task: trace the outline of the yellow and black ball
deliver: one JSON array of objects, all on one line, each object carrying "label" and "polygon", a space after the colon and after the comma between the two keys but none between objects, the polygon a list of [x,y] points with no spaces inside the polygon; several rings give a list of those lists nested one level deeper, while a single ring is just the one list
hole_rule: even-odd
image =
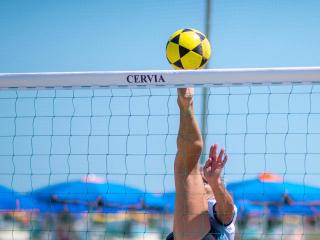
[{"label": "yellow and black ball", "polygon": [[210,57],[211,53],[211,49],[209,41],[205,35],[199,31],[195,29],[188,28],[186,29],[181,29],[172,34],[168,41],[166,48],[166,55],[169,62],[174,69],[184,69],[191,70],[200,69],[204,67],[207,63]]}]

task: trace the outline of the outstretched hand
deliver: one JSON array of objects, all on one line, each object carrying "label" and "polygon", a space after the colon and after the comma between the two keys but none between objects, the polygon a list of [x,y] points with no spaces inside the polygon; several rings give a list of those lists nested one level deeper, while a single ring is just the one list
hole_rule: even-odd
[{"label": "outstretched hand", "polygon": [[209,183],[216,183],[220,181],[223,170],[224,167],[228,159],[228,155],[227,155],[222,147],[218,156],[217,151],[218,146],[219,145],[215,144],[211,146],[208,160],[207,160],[203,169],[204,175]]},{"label": "outstretched hand", "polygon": [[194,88],[179,88],[177,89],[178,97],[178,104],[180,108],[182,111],[186,111],[190,109],[190,106],[191,108],[193,104]]}]

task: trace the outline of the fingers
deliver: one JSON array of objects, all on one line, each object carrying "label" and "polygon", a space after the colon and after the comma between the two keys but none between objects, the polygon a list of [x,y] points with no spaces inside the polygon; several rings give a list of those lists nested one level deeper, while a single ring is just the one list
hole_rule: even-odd
[{"label": "fingers", "polygon": [[194,88],[177,88],[177,90],[178,96],[185,97],[185,98],[189,98],[193,96],[194,94]]},{"label": "fingers", "polygon": [[204,167],[206,168],[212,165],[212,158],[209,158],[206,162]]},{"label": "fingers", "polygon": [[218,156],[217,157],[217,153],[218,145],[216,144],[212,145],[211,144],[209,155],[209,159],[207,160],[211,159],[211,163],[213,161],[215,161],[225,164],[225,163],[228,159],[228,157],[223,148],[221,149]]},{"label": "fingers", "polygon": [[222,159],[224,158],[224,154],[225,152],[223,148],[220,150],[220,152],[218,157],[218,161],[220,162],[224,161]]},{"label": "fingers", "polygon": [[215,144],[211,146],[210,149],[209,158],[211,158],[215,160],[216,158],[218,145],[216,144]]},{"label": "fingers", "polygon": [[178,96],[184,96],[187,90],[186,88],[178,88],[177,90]]},{"label": "fingers", "polygon": [[223,165],[225,165],[228,160],[228,155],[226,154],[225,153],[223,161]]}]

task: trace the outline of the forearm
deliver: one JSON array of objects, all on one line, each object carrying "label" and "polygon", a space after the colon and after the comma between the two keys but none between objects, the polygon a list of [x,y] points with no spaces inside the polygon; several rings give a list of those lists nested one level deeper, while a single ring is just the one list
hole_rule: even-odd
[{"label": "forearm", "polygon": [[211,180],[209,183],[211,187],[216,200],[216,205],[215,209],[217,213],[217,216],[222,223],[227,224],[231,222],[234,214],[234,204],[232,196],[230,194],[224,186],[224,185],[220,178],[216,180]]},{"label": "forearm", "polygon": [[202,148],[202,138],[200,130],[198,126],[196,118],[194,114],[193,105],[191,109],[186,110],[188,111],[180,110],[180,122],[178,135],[177,139],[177,143],[178,151],[181,150],[185,150],[186,144],[190,145],[187,147],[190,149],[189,147],[198,147]]},{"label": "forearm", "polygon": [[186,96],[178,96],[178,102],[180,110],[180,119],[179,130],[177,138],[177,155],[176,159],[175,164],[176,169],[185,173],[189,173],[193,170],[196,169],[199,159],[202,150],[203,144],[202,138],[200,130],[198,126],[197,120],[194,114],[193,99]]}]

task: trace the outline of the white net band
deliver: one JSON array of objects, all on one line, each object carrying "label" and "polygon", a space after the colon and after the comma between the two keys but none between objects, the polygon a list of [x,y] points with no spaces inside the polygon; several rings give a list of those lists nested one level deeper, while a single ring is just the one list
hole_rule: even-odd
[{"label": "white net band", "polygon": [[112,88],[133,87],[152,87],[161,86],[166,87],[193,86],[204,86],[208,85],[212,86],[229,85],[267,85],[290,84],[316,84],[320,83],[320,67],[293,67],[289,68],[266,68],[220,69],[197,70],[195,71],[187,70],[177,71],[173,70],[161,71],[120,71],[98,72],[78,72],[26,73],[4,73],[0,74],[0,89],[3,88],[103,88],[108,87]]}]

